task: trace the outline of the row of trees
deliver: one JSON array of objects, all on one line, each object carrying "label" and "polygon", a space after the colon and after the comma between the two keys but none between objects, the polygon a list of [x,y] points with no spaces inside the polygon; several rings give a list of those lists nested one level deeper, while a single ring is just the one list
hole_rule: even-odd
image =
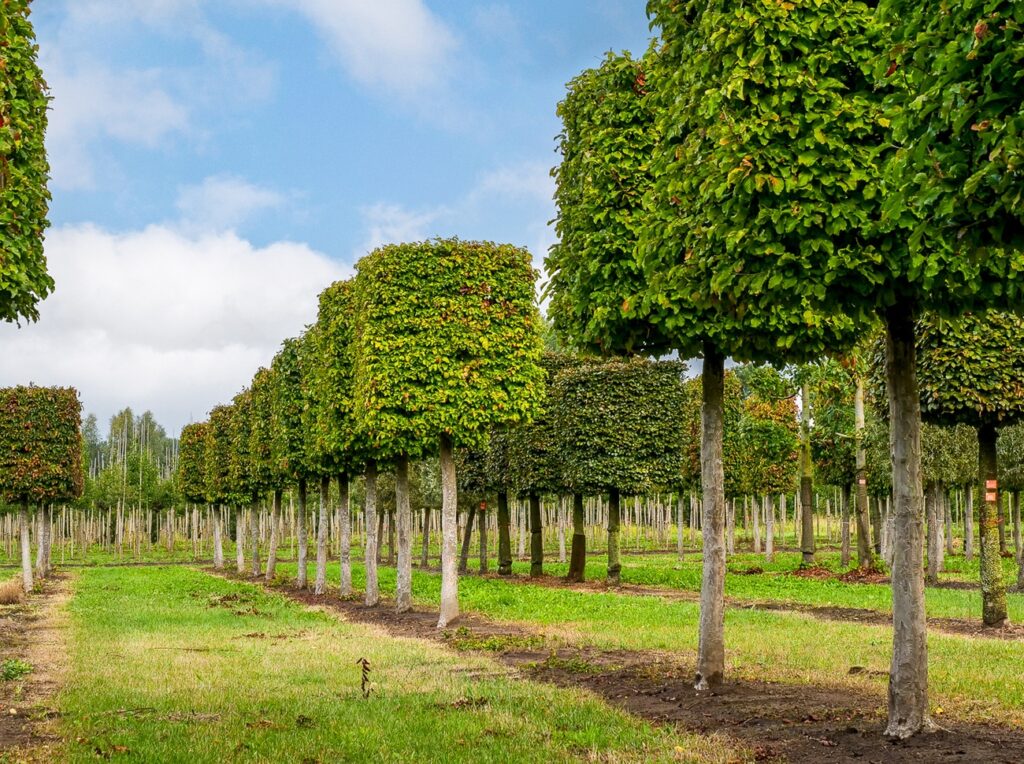
[{"label": "row of trees", "polygon": [[[1019,170],[1021,93],[1013,71],[1024,49],[1018,10],[1012,1],[947,3],[901,0],[747,4],[650,0],[646,9],[660,37],[641,62],[618,56],[576,79],[559,110],[565,124],[557,185],[559,243],[549,257],[553,316],[560,331],[579,345],[609,352],[672,352],[703,355],[702,487],[706,516],[697,687],[721,683],[724,672],[724,360],[729,357],[780,363],[844,353],[878,323],[883,326],[895,529],[893,565],[894,633],[887,734],[903,738],[933,726],[928,713],[926,628],[922,569],[924,504],[921,465],[921,402],[917,357],[918,321],[927,310],[945,316],[1021,306],[1024,265],[1024,201]],[[983,435],[983,532],[999,499],[987,434]]]}]

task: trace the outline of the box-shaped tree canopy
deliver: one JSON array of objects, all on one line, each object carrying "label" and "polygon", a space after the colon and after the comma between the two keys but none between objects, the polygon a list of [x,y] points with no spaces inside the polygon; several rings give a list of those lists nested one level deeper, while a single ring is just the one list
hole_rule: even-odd
[{"label": "box-shaped tree canopy", "polygon": [[414,456],[435,449],[441,435],[450,436],[456,445],[478,446],[492,427],[530,421],[541,402],[544,391],[543,371],[539,365],[542,349],[534,289],[536,274],[528,251],[509,245],[439,239],[420,243],[383,246],[359,262],[355,288],[356,320],[354,347],[356,422],[370,442],[373,457],[384,460],[403,454]]},{"label": "box-shaped tree canopy", "polygon": [[305,407],[303,388],[301,358],[301,344],[304,338],[292,338],[284,341],[281,348],[272,361],[272,369],[274,384],[274,395],[272,439],[273,457],[281,474],[293,480],[308,476],[307,439],[303,424],[303,414]]},{"label": "box-shaped tree canopy", "polygon": [[9,502],[36,502],[71,501],[81,496],[84,485],[81,428],[81,406],[77,391],[73,388],[18,386],[0,390],[0,497]]},{"label": "box-shaped tree canopy", "polygon": [[558,452],[561,458],[566,486],[577,493],[595,493],[615,488],[627,495],[642,494],[655,488],[679,486],[682,480],[685,446],[678,427],[680,413],[686,409],[687,390],[684,380],[686,364],[676,361],[653,362],[639,359],[567,367],[557,375],[553,387]]},{"label": "box-shaped tree canopy", "polygon": [[252,433],[253,399],[251,390],[245,389],[236,395],[233,400],[230,426],[229,485],[233,503],[243,504],[249,502],[264,489],[258,480],[251,451]]},{"label": "box-shaped tree canopy", "polygon": [[251,387],[250,430],[249,448],[253,480],[264,489],[270,490],[282,488],[283,477],[273,452],[274,427],[275,381],[273,372],[266,368],[260,368],[254,376]]},{"label": "box-shaped tree canopy", "polygon": [[213,408],[210,413],[206,434],[205,468],[206,482],[206,499],[210,504],[224,503],[232,500],[230,473],[232,442],[231,424],[233,415],[231,406],[220,405]]},{"label": "box-shaped tree canopy", "polygon": [[202,503],[207,500],[205,463],[206,451],[207,423],[192,423],[183,428],[180,436],[177,478],[179,490],[186,501]]}]

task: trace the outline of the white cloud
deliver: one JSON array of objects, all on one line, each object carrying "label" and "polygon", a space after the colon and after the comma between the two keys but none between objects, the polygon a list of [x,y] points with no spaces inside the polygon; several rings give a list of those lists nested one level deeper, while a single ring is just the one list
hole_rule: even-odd
[{"label": "white cloud", "polygon": [[470,193],[470,200],[482,199],[495,197],[531,200],[547,205],[552,205],[555,188],[555,182],[551,175],[550,165],[537,161],[528,161],[517,164],[501,166],[485,174]]},{"label": "white cloud", "polygon": [[370,251],[385,244],[424,240],[434,235],[430,233],[432,225],[444,216],[444,208],[440,207],[417,212],[396,204],[379,203],[360,209],[366,231],[365,243],[354,254],[355,260]]},{"label": "white cloud", "polygon": [[442,85],[452,73],[452,56],[458,44],[452,30],[429,9],[423,0],[278,0],[278,4],[295,9],[307,17],[326,39],[348,73],[363,86],[372,89],[383,89],[411,100],[419,100],[426,90],[431,92]]},{"label": "white cloud", "polygon": [[118,235],[87,224],[56,229],[49,233],[45,247],[57,289],[41,306],[41,321],[19,329],[11,325],[0,325],[0,385],[26,383],[71,385],[80,389],[86,409],[103,419],[125,405],[150,410],[173,432],[191,418],[201,419],[212,405],[226,401],[249,382],[257,367],[268,364],[283,338],[299,334],[315,317],[318,293],[327,285],[350,274],[352,270],[303,244],[280,242],[260,249],[232,233],[189,236],[163,225]]},{"label": "white cloud", "polygon": [[257,186],[237,177],[225,175],[207,177],[201,184],[180,188],[177,207],[182,216],[183,227],[187,230],[200,231],[221,231],[234,229],[257,214],[283,206],[286,200],[283,196],[275,191]]}]

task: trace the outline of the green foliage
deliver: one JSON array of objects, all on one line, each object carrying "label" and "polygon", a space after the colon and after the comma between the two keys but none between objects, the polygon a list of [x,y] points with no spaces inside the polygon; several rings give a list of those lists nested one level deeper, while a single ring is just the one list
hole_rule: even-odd
[{"label": "green foliage", "polygon": [[43,234],[49,223],[47,216],[50,197],[47,187],[49,172],[44,140],[47,123],[48,95],[36,60],[38,51],[29,17],[29,0],[5,0],[0,17],[0,184],[0,321],[38,320],[37,304],[53,290],[54,283],[48,273],[43,247]]},{"label": "green foliage", "polygon": [[178,487],[182,495],[187,501],[199,503],[206,501],[206,473],[205,464],[208,423],[194,423],[185,426],[181,432],[178,468]]},{"label": "green foliage", "polygon": [[27,662],[16,658],[10,658],[0,661],[0,682],[9,681],[15,681],[24,677],[33,671],[33,666]]},{"label": "green foliage", "polygon": [[893,164],[893,190],[886,208],[892,218],[910,230],[912,288],[929,296],[932,309],[957,312],[968,306],[1019,306],[1024,268],[1024,185],[1024,92],[1019,74],[1024,61],[1024,13],[1018,0],[884,0],[878,5],[884,28],[889,34],[889,55],[878,62],[879,74],[905,86],[894,94],[891,110],[894,141],[903,147]]},{"label": "green foliage", "polygon": [[813,425],[810,434],[812,456],[818,481],[823,484],[843,487],[853,485],[856,479],[856,442],[854,400],[856,383],[851,371],[838,360],[827,359],[809,367],[808,378]]},{"label": "green foliage", "polygon": [[534,303],[535,274],[528,251],[511,246],[446,238],[422,243],[383,246],[359,262],[354,292],[356,323],[353,360],[356,421],[359,430],[370,442],[373,457],[384,461],[404,453],[414,457],[434,449],[442,433],[451,436],[456,444],[469,447],[481,445],[492,427],[522,423],[532,419],[543,398],[543,371],[538,364],[541,353],[538,312]]},{"label": "green foliage", "polygon": [[999,431],[997,456],[1000,486],[1005,490],[1012,491],[1024,491],[1024,425],[1017,425],[1003,428]]},{"label": "green foliage", "polygon": [[271,368],[275,387],[272,426],[272,450],[274,460],[280,473],[293,481],[307,476],[309,471],[307,461],[307,442],[303,424],[303,415],[306,405],[303,390],[301,359],[301,339],[292,338],[284,341],[280,350],[273,360]]},{"label": "green foliage", "polygon": [[921,441],[921,456],[924,483],[932,482],[949,485],[963,485],[976,481],[978,474],[978,443],[976,429],[967,425],[942,426],[924,424],[922,428]]},{"label": "green foliage", "polygon": [[228,464],[228,489],[231,502],[237,504],[247,504],[262,491],[262,487],[256,479],[253,462],[251,455],[253,408],[252,393],[248,388],[237,394],[233,399],[229,427],[230,446]]},{"label": "green foliage", "polygon": [[226,503],[232,500],[230,471],[231,463],[232,437],[231,427],[233,414],[231,406],[219,405],[211,410],[205,437],[206,448],[205,453],[206,501],[212,504]]},{"label": "green foliage", "polygon": [[843,278],[859,272],[879,257],[864,241],[864,230],[871,227],[879,188],[876,154],[885,139],[870,81],[863,71],[876,53],[862,35],[872,15],[868,4],[843,0],[823,0],[813,3],[650,0],[647,11],[664,39],[652,81],[656,128],[663,137],[655,154],[654,177],[641,253],[650,284],[647,302],[653,320],[673,336],[680,352],[697,352],[705,340],[733,358],[809,360],[851,344],[857,324],[866,322],[865,297],[836,301],[836,289],[858,289],[872,297],[879,280]]},{"label": "green foliage", "polygon": [[968,424],[976,427],[985,424],[1010,424],[1024,417],[1024,319],[1012,314],[990,311],[977,314],[968,313],[955,319],[943,319],[930,314],[917,323],[918,375],[923,419],[942,424]]},{"label": "green foliage", "polygon": [[564,369],[555,377],[551,399],[557,440],[554,445],[562,464],[564,484],[575,492],[596,493],[615,488],[627,495],[642,494],[659,487],[675,487],[681,483],[684,454],[683,443],[679,433],[679,416],[686,406],[685,364],[671,361],[655,362],[637,359],[572,366]]},{"label": "green foliage", "polygon": [[[754,495],[772,494],[790,490],[794,479],[798,455],[798,427],[795,394],[791,384],[773,366],[748,364],[737,368],[734,373],[742,385],[742,404],[734,434],[726,434],[725,445],[733,452],[726,456],[731,474],[726,476],[726,486],[730,493]],[[734,385],[729,385],[726,392],[731,392]]]},{"label": "green foliage", "polygon": [[547,288],[551,298],[549,309],[557,334],[571,338],[574,345],[607,353],[627,353],[665,349],[667,343],[639,311],[646,282],[635,251],[643,219],[643,200],[653,181],[650,162],[657,139],[647,86],[647,60],[634,61],[627,52],[620,55],[609,53],[600,67],[586,70],[568,84],[568,94],[557,108],[564,127],[558,141],[562,162],[554,172],[558,213],[555,226],[560,240],[552,247],[545,263],[552,278]]},{"label": "green foliage", "polygon": [[305,388],[307,428],[310,434],[309,443],[310,460],[324,471],[332,473],[355,473],[362,470],[368,448],[355,427],[353,350],[352,346],[354,325],[353,280],[335,282],[320,294],[318,320],[307,333],[305,344],[307,350],[303,358],[303,383]]},{"label": "green foliage", "polygon": [[251,387],[250,424],[250,438],[248,446],[252,479],[263,490],[281,489],[283,481],[278,464],[275,460],[273,447],[274,435],[274,410],[276,386],[273,372],[266,368],[260,368],[254,376]]},{"label": "green foliage", "polygon": [[75,500],[82,494],[84,480],[82,459],[81,406],[77,391],[72,388],[20,386],[0,390],[0,497],[11,503],[28,502],[40,503]]}]

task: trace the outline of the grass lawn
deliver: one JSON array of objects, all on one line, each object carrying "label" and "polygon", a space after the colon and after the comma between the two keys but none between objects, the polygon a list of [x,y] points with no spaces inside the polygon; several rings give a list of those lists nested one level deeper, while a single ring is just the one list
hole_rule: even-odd
[{"label": "grass lawn", "polygon": [[[498,580],[467,576],[460,580],[460,600],[463,608],[492,618],[532,625],[553,640],[613,649],[650,649],[670,652],[686,660],[696,660],[698,608],[694,602],[516,584]],[[890,627],[818,619],[806,614],[738,609],[726,611],[727,671],[744,678],[874,689],[882,704],[891,650]],[[929,638],[930,684],[933,710],[938,718],[947,713],[972,720],[1024,725],[1024,642],[964,637],[933,633]],[[440,578],[438,574],[414,572],[413,582],[416,601],[433,606],[439,601]],[[394,592],[395,569],[381,568],[381,591]],[[362,568],[354,567],[354,586],[362,587]],[[282,574],[294,575],[294,564],[281,566]],[[867,668],[868,672],[849,673],[854,666]],[[331,567],[332,578],[337,578],[336,564]]]},{"label": "grass lawn", "polygon": [[[193,568],[86,569],[78,572],[70,605],[70,673],[59,700],[69,761],[97,760],[209,762],[238,761],[559,761],[586,760],[643,761],[726,761],[731,754],[719,739],[697,737],[654,728],[614,710],[588,694],[520,681],[488,658],[454,653],[427,642],[392,638],[371,627],[344,622],[249,585],[220,579]],[[357,659],[371,662],[372,692],[363,698]]]}]

